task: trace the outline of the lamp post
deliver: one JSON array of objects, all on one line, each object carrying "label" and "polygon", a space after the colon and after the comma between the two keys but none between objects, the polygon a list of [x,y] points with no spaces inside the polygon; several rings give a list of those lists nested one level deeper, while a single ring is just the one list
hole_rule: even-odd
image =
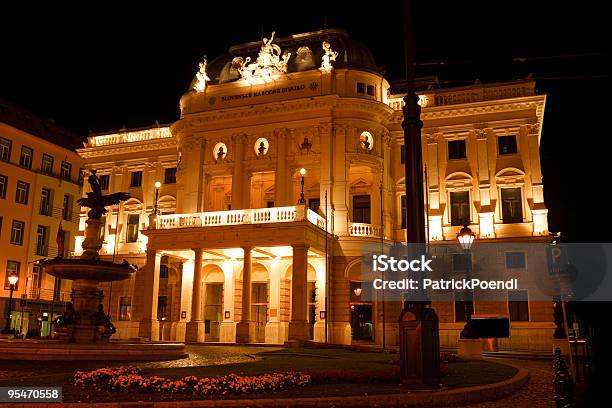
[{"label": "lamp post", "polygon": [[155,194],[154,211],[154,215],[157,215],[158,213],[158,205],[159,191],[161,186],[161,182],[160,181],[156,181],[155,184]]},{"label": "lamp post", "polygon": [[300,197],[299,204],[305,204],[304,191],[304,177],[306,173],[306,169],[305,168],[301,168],[300,170],[301,180],[301,192]]},{"label": "lamp post", "polygon": [[12,271],[9,275],[8,278],[10,289],[10,294],[9,298],[7,315],[6,320],[6,324],[3,330],[2,329],[2,334],[10,334],[14,332],[11,329],[12,302],[14,290],[19,278],[16,272]]},{"label": "lamp post", "polygon": [[[466,277],[468,281],[471,279],[471,270],[472,264],[470,254],[470,250],[476,236],[466,224],[457,235],[457,238],[464,252],[466,263]],[[472,308],[468,302],[464,302],[466,324],[460,334],[460,339],[477,339],[478,337],[477,333],[476,333],[472,324],[472,315],[473,311]],[[472,298],[472,306],[473,304],[473,296]]]}]

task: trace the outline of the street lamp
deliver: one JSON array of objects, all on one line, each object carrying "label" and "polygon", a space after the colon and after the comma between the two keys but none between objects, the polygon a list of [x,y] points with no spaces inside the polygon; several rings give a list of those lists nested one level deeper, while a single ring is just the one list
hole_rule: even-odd
[{"label": "street lamp", "polygon": [[[456,236],[464,252],[466,263],[466,277],[468,281],[471,279],[471,264],[470,249],[475,239],[475,235],[469,227],[465,225]],[[476,333],[472,323],[472,314],[473,312],[472,307],[468,302],[464,300],[464,307],[466,324],[460,334],[460,339],[477,339],[478,337],[477,333]],[[473,304],[473,295],[472,297],[472,306]]]},{"label": "street lamp", "polygon": [[304,177],[306,173],[306,169],[305,168],[301,168],[300,170],[301,178],[301,191],[299,203],[302,204],[306,203],[305,202],[304,193]]},{"label": "street lamp", "polygon": [[11,324],[12,306],[13,293],[19,278],[16,272],[12,271],[9,275],[8,278],[10,289],[10,293],[7,313],[6,324],[3,330],[2,329],[2,334],[10,334],[15,333],[10,329]]},{"label": "street lamp", "polygon": [[161,186],[161,182],[160,181],[156,181],[155,184],[155,197],[154,214],[157,215],[158,213],[158,205],[159,191]]}]

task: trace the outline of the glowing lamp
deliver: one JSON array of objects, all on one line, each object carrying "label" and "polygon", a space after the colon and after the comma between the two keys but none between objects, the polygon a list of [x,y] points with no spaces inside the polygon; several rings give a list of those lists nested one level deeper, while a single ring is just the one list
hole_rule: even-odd
[{"label": "glowing lamp", "polygon": [[460,231],[457,235],[457,238],[462,248],[466,251],[470,249],[473,242],[474,242],[475,236],[475,235],[470,228],[466,225]]},{"label": "glowing lamp", "polygon": [[17,283],[19,279],[19,278],[16,272],[14,271],[13,271],[9,274],[8,279],[9,283],[11,286],[15,286]]},{"label": "glowing lamp", "polygon": [[354,289],[354,292],[357,297],[359,297],[360,296],[362,292],[362,288],[360,287],[358,287]]},{"label": "glowing lamp", "polygon": [[155,188],[158,189],[161,187],[161,183],[160,181],[156,181],[155,184]]},{"label": "glowing lamp", "polygon": [[302,177],[305,176],[306,172],[306,169],[305,168],[301,168],[300,171],[300,173]]}]

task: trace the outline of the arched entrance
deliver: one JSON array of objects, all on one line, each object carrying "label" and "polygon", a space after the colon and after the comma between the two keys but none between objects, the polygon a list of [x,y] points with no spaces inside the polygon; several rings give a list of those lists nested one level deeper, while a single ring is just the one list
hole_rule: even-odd
[{"label": "arched entrance", "polygon": [[267,269],[262,265],[258,263],[253,263],[252,270],[251,299],[251,318],[255,325],[255,341],[259,343],[265,343],[265,328],[268,321],[269,289],[269,274]]},{"label": "arched entrance", "polygon": [[204,266],[204,280],[205,284],[204,299],[204,313],[205,335],[205,341],[218,342],[220,339],[220,326],[223,318],[224,274],[222,269],[218,265],[211,264]]},{"label": "arched entrance", "polygon": [[374,341],[374,305],[372,300],[371,285],[361,280],[360,271],[360,263],[356,263],[348,270],[349,286],[350,290],[349,297],[351,336],[352,341],[361,342],[369,342]]}]

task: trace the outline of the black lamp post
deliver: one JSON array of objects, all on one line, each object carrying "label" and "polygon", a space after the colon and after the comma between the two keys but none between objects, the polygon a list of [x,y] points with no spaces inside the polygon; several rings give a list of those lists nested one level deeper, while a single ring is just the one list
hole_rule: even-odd
[{"label": "black lamp post", "polygon": [[305,203],[304,190],[304,177],[306,173],[306,169],[305,168],[301,168],[300,170],[301,180],[301,192],[300,197],[299,204],[303,204]]},{"label": "black lamp post", "polygon": [[[471,280],[471,270],[472,264],[470,254],[470,250],[476,236],[466,224],[457,235],[457,238],[464,252],[466,263],[466,276],[467,280]],[[465,301],[464,303],[466,324],[460,334],[460,339],[477,339],[478,337],[472,323],[472,315],[473,311],[469,302]],[[471,304],[473,305],[473,295]]]},{"label": "black lamp post", "polygon": [[154,211],[154,215],[157,215],[158,213],[158,205],[159,191],[161,186],[161,182],[157,181],[155,183],[155,194]]},{"label": "black lamp post", "polygon": [[8,278],[10,289],[10,293],[6,320],[6,324],[3,330],[2,329],[2,334],[11,334],[15,333],[11,329],[12,302],[14,290],[19,278],[16,272],[12,271],[9,275]]}]

